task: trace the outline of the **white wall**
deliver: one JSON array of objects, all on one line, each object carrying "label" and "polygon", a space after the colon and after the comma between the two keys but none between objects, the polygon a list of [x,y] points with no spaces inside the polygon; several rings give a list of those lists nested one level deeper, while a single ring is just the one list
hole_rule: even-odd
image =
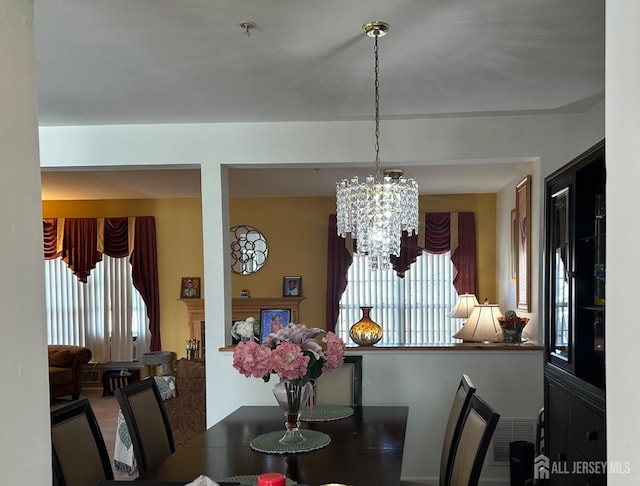
[{"label": "white wall", "polygon": [[5,0],[0,3],[0,86],[0,172],[0,215],[1,239],[0,250],[0,362],[2,366],[2,398],[0,446],[0,468],[3,484],[20,485],[33,484],[50,485],[52,480],[49,423],[48,382],[45,328],[42,324],[44,320],[44,271],[42,256],[40,174],[39,170],[33,42],[33,6],[30,0]]},{"label": "white wall", "polygon": [[632,469],[629,474],[608,474],[608,485],[613,486],[640,484],[640,396],[634,376],[640,366],[640,354],[638,350],[638,321],[625,309],[628,302],[637,302],[639,289],[640,261],[638,257],[638,242],[640,235],[638,228],[640,165],[638,158],[640,154],[640,28],[640,2],[633,0],[608,0],[606,4],[606,89],[607,109],[606,116],[607,198],[607,285],[606,289],[607,311],[606,339],[607,345],[607,437],[608,461],[629,462]]}]

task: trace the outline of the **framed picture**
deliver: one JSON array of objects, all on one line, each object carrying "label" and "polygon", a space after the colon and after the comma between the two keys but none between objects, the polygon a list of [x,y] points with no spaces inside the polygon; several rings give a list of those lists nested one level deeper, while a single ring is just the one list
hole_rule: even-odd
[{"label": "framed picture", "polygon": [[526,312],[530,312],[530,250],[531,243],[530,239],[531,227],[530,209],[531,193],[531,176],[528,175],[516,185],[516,213],[517,235],[517,242],[516,293],[516,308]]},{"label": "framed picture", "polygon": [[283,297],[293,296],[296,297],[302,297],[302,277],[298,276],[284,276],[283,279]]},{"label": "framed picture", "polygon": [[511,209],[511,229],[510,252],[510,275],[511,281],[515,282],[517,274],[517,263],[518,241],[518,226],[517,221],[516,209]]},{"label": "framed picture", "polygon": [[199,299],[201,295],[200,277],[182,277],[181,282],[180,298],[183,299],[191,299],[189,298]]},{"label": "framed picture", "polygon": [[260,312],[260,317],[261,331],[260,342],[263,342],[272,332],[276,332],[289,324],[291,320],[291,309],[262,309]]}]

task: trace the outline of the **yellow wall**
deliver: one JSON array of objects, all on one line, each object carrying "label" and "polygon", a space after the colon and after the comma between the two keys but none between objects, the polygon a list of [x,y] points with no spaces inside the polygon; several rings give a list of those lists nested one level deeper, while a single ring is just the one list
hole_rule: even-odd
[{"label": "yellow wall", "polygon": [[84,201],[43,201],[43,217],[111,217],[134,216],[155,216],[157,235],[160,311],[162,349],[176,352],[179,358],[186,356],[185,342],[188,338],[187,313],[184,303],[179,300],[181,277],[203,277],[202,224],[201,199],[122,200]]},{"label": "yellow wall", "polygon": [[300,307],[300,321],[310,326],[324,328],[325,322],[327,235],[328,214],[335,212],[335,197],[315,198],[254,198],[230,200],[230,226],[241,225],[253,226],[266,236],[269,247],[269,254],[267,262],[263,268],[254,274],[248,276],[232,274],[232,292],[234,297],[240,296],[241,289],[248,288],[252,297],[282,297],[283,276],[302,276],[302,300]]},{"label": "yellow wall", "polygon": [[[248,288],[252,297],[281,297],[283,276],[301,276],[304,299],[300,306],[300,321],[311,326],[325,328],[325,314],[327,235],[328,214],[335,212],[335,197],[312,197],[306,198],[234,198],[230,200],[230,225],[252,225],[264,234],[269,244],[269,257],[264,267],[255,274],[246,276],[232,274],[232,297],[238,297],[241,289]],[[184,303],[179,300],[181,277],[203,277],[202,228],[201,199],[158,199],[153,200],[53,201],[43,201],[43,217],[90,217],[155,216],[157,229],[162,349],[177,352],[179,358],[185,356],[185,342],[188,338],[187,313]],[[474,194],[468,195],[420,196],[420,211],[473,211],[476,215],[479,284],[478,299],[496,300],[496,225],[495,221],[496,199],[495,194]]]}]

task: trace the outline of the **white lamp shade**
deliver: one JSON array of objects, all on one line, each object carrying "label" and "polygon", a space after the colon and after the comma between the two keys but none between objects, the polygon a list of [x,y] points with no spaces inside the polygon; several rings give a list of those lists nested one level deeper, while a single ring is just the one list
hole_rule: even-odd
[{"label": "white lamp shade", "polygon": [[449,314],[449,317],[458,318],[468,318],[472,312],[475,306],[479,305],[477,298],[474,294],[463,294],[459,296],[453,309]]},{"label": "white lamp shade", "polygon": [[471,314],[461,329],[453,337],[466,341],[487,342],[496,342],[498,333],[501,329],[498,318],[503,316],[497,304],[484,304],[475,306]]}]

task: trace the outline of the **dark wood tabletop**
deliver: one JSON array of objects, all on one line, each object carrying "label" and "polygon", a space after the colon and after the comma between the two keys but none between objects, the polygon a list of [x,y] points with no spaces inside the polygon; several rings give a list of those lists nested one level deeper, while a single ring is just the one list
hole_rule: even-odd
[{"label": "dark wood tabletop", "polygon": [[284,418],[279,407],[263,406],[243,406],[178,450],[157,467],[142,474],[140,480],[178,480],[191,481],[201,474],[217,480],[240,475],[257,475],[263,472],[280,472],[298,483],[313,485],[328,483],[341,483],[353,486],[390,485],[399,485],[408,412],[408,406],[373,406],[355,407],[353,416],[345,419],[323,422],[303,422],[301,427],[319,431],[329,435],[331,443],[327,446],[315,451],[293,454],[270,454],[254,451],[250,446],[250,442],[259,435],[284,429]]}]

